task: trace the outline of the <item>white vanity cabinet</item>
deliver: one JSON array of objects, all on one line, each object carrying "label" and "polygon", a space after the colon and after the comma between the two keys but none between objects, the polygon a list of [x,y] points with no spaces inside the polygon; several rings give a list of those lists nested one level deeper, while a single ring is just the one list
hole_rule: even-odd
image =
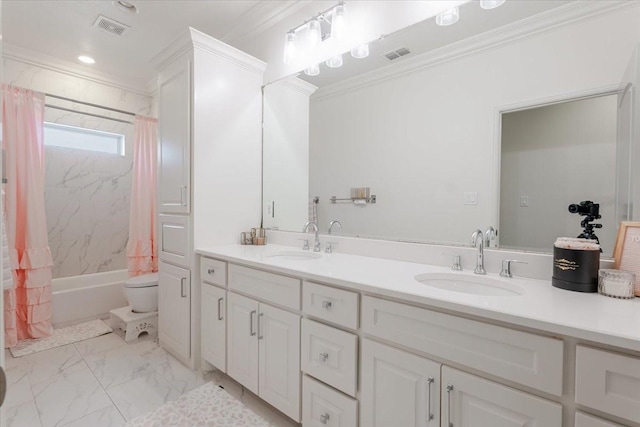
[{"label": "white vanity cabinet", "polygon": [[191,354],[191,308],[191,274],[189,270],[160,261],[158,279],[158,311],[163,314],[159,318],[159,339],[163,346],[183,359],[188,360]]},{"label": "white vanity cabinet", "polygon": [[200,263],[201,291],[201,340],[202,358],[221,371],[226,373],[226,311],[227,293],[225,289],[226,283],[226,263],[201,256]]},{"label": "white vanity cabinet", "polygon": [[227,328],[228,344],[228,357],[227,374],[288,416],[296,421],[300,421],[300,316],[292,313],[229,291],[228,296],[228,309]]}]

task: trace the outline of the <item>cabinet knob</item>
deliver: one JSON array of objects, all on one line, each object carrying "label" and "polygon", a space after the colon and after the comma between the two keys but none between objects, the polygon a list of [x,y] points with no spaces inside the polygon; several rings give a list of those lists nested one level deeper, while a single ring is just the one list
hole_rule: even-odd
[{"label": "cabinet knob", "polygon": [[214,275],[215,271],[215,269],[213,268],[209,268],[207,271],[208,274],[210,275]]},{"label": "cabinet knob", "polygon": [[323,352],[319,354],[319,358],[322,362],[326,362],[329,356],[329,354],[325,352]]},{"label": "cabinet knob", "polygon": [[320,422],[323,424],[327,424],[328,420],[330,419],[330,415],[327,413],[323,413],[325,414],[320,415]]},{"label": "cabinet knob", "polygon": [[332,307],[332,301],[326,300],[322,302],[322,307],[328,310],[329,309]]}]

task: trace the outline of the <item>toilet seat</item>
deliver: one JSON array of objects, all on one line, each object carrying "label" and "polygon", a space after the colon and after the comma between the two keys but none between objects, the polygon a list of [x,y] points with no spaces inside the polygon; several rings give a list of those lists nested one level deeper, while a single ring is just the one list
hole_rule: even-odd
[{"label": "toilet seat", "polygon": [[149,287],[158,286],[158,273],[149,273],[151,274],[146,274],[130,278],[124,281],[124,288],[142,288]]}]

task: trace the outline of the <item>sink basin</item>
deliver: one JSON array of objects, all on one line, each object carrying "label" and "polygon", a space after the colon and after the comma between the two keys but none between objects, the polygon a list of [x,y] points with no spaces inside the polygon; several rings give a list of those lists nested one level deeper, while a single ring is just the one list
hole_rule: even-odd
[{"label": "sink basin", "polygon": [[415,276],[415,280],[423,284],[439,289],[454,292],[484,296],[516,296],[525,294],[523,289],[517,286],[502,280],[498,280],[488,277],[479,275],[475,276],[457,274],[435,273],[428,273]]},{"label": "sink basin", "polygon": [[322,257],[321,253],[314,252],[300,251],[293,250],[289,251],[282,251],[269,254],[264,256],[270,258],[275,258],[285,260],[307,260],[318,259]]}]

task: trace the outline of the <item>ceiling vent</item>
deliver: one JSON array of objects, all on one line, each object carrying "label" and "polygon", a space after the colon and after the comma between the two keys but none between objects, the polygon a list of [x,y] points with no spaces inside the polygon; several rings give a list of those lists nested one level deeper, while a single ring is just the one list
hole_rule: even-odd
[{"label": "ceiling vent", "polygon": [[94,23],[93,26],[101,29],[107,32],[115,35],[120,36],[130,29],[130,27],[114,20],[106,17],[100,14]]},{"label": "ceiling vent", "polygon": [[394,60],[402,56],[404,56],[410,53],[410,51],[406,48],[399,48],[399,49],[389,52],[384,55],[387,59],[392,60]]}]

